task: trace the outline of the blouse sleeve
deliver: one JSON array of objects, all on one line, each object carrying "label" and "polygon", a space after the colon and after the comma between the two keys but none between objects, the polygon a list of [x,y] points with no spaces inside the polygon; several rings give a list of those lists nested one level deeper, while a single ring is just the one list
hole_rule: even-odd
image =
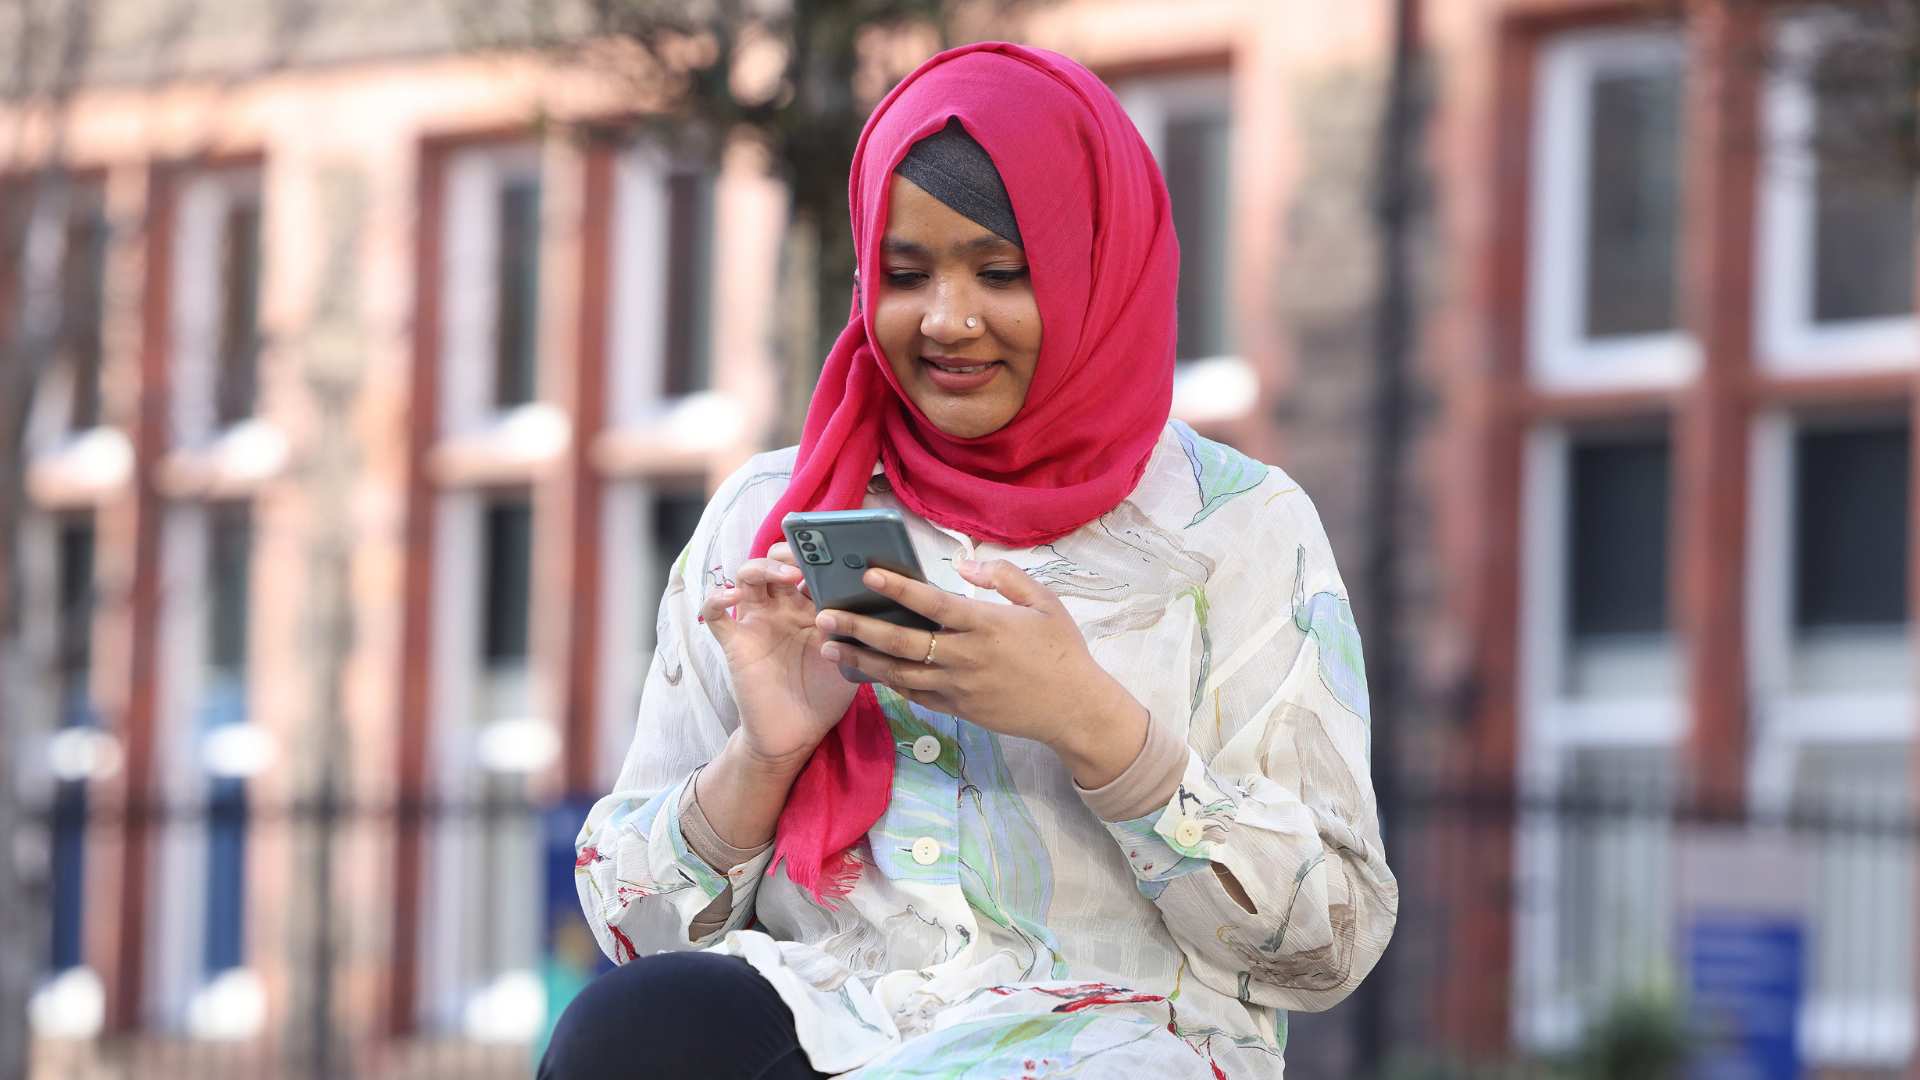
[{"label": "blouse sleeve", "polygon": [[[1214,653],[1233,666],[1206,679],[1198,712],[1205,725],[1155,716],[1152,723],[1189,730],[1168,771],[1179,773],[1169,800],[1141,817],[1105,823],[1132,868],[1140,891],[1157,905],[1198,979],[1245,1002],[1291,1010],[1322,1011],[1346,997],[1372,969],[1389,940],[1397,916],[1398,886],[1385,860],[1371,780],[1368,702],[1357,629],[1323,530],[1309,500],[1296,489],[1248,534],[1236,557],[1242,569],[1209,585]],[[1241,885],[1255,910],[1249,911],[1222,884],[1219,867]],[[1220,741],[1210,748],[1197,729]]]},{"label": "blouse sleeve", "polygon": [[715,494],[686,549],[675,562],[658,612],[656,645],[643,691],[634,737],[613,791],[593,805],[576,839],[576,885],[585,915],[603,951],[618,963],[655,952],[696,947],[750,921],[756,889],[772,853],[770,848],[723,873],[697,854],[684,827],[683,798],[698,768],[718,753],[738,721],[729,673],[717,642],[700,622],[699,609],[711,582],[738,560],[718,558],[718,552],[745,552],[760,518],[754,511],[766,498],[743,497],[763,476],[784,479],[785,473],[758,472],[750,462]]}]

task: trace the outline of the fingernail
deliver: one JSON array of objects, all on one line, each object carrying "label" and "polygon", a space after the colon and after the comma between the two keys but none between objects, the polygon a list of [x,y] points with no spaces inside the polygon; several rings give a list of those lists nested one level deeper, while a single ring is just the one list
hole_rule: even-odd
[{"label": "fingernail", "polygon": [[969,559],[961,559],[955,561],[955,567],[959,570],[965,572],[973,572],[979,570],[979,565],[975,560]]},{"label": "fingernail", "polygon": [[836,621],[832,615],[822,613],[817,618],[817,626],[824,631],[833,632],[836,628]]},{"label": "fingernail", "polygon": [[839,645],[832,643],[827,643],[822,648],[822,655],[829,660],[839,660],[841,656],[841,651]]},{"label": "fingernail", "polygon": [[864,583],[871,588],[880,588],[884,583],[884,577],[879,570],[869,570],[863,577]]}]

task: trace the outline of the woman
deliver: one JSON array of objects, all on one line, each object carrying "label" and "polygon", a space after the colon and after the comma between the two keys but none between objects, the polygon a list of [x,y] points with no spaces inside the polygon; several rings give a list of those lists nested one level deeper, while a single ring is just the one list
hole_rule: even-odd
[{"label": "woman", "polygon": [[[1307,496],[1283,474],[1169,421],[1178,254],[1164,185],[1148,151],[1107,86],[1060,54],[991,42],[954,49],[924,63],[876,108],[856,151],[849,188],[859,269],[854,312],[825,365],[799,447],[758,456],[720,487],[668,586],[636,736],[616,791],[595,805],[579,837],[579,894],[603,950],[627,965],[590,987],[560,1021],[544,1075],[738,1076],[1281,1076],[1287,1009],[1324,1009],[1352,991],[1384,949],[1398,907],[1368,780],[1367,696],[1355,626],[1325,537]],[[872,570],[869,584],[941,624],[934,635],[811,606],[778,527],[788,511],[860,507],[900,509],[930,584]],[[840,662],[879,680],[857,693]]]}]

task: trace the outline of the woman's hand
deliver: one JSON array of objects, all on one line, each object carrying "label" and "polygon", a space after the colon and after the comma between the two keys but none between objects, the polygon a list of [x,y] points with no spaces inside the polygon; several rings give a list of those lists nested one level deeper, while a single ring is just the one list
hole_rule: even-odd
[{"label": "woman's hand", "polygon": [[822,634],[816,629],[814,605],[805,592],[804,579],[786,542],[774,544],[766,558],[749,560],[739,568],[733,588],[716,588],[705,599],[700,617],[721,645],[732,675],[742,723],[736,736],[755,765],[776,772],[796,772],[849,707],[857,687],[841,675],[836,664],[821,654]]},{"label": "woman's hand", "polygon": [[821,611],[814,622],[824,634],[846,635],[861,641],[866,648],[830,642],[821,645],[822,656],[858,669],[918,703],[1000,733],[1044,742],[1058,753],[1084,787],[1099,787],[1117,776],[1136,756],[1146,737],[1147,710],[1092,658],[1078,627],[1058,597],[1007,561],[954,564],[963,578],[978,587],[992,589],[1011,602],[1005,605],[970,600],[891,572],[873,569],[862,577],[866,586],[941,624],[929,663],[930,633],[839,610]]}]

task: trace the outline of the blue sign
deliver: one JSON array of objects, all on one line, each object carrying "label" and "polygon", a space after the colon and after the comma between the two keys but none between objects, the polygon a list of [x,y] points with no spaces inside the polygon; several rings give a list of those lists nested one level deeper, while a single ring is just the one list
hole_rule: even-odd
[{"label": "blue sign", "polygon": [[1692,1080],[1796,1080],[1800,1074],[1798,1020],[1802,1005],[1806,951],[1804,927],[1798,920],[1769,915],[1696,912],[1684,930],[1691,1020],[1696,1037],[1689,1073]]}]

